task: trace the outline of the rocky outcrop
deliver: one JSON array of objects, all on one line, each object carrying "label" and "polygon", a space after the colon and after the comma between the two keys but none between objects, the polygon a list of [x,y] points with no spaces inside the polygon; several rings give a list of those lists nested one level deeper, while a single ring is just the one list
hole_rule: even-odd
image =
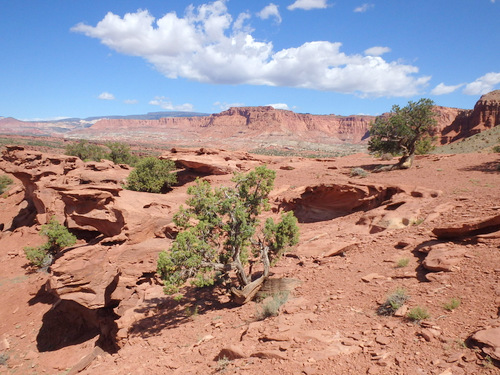
[{"label": "rocky outcrop", "polygon": [[485,354],[498,361],[500,361],[500,326],[495,327],[490,327],[479,331],[472,335],[472,339],[482,346],[482,349]]},{"label": "rocky outcrop", "polygon": [[[172,213],[171,206],[162,196],[126,191],[121,187],[130,171],[109,161],[85,163],[75,156],[54,155],[33,151],[29,151],[17,146],[7,146],[0,164],[1,169],[19,179],[24,187],[27,209],[32,215],[22,215],[28,221],[34,218],[36,223],[45,224],[53,215],[69,228],[87,231],[93,231],[108,237],[121,236],[122,240],[138,242],[152,236],[163,226],[167,224]],[[31,225],[32,222],[18,222],[13,226]]]},{"label": "rocky outcrop", "polygon": [[[250,149],[264,147],[289,147],[310,148],[314,145],[331,148],[335,146],[349,144],[366,144],[369,137],[369,129],[376,116],[360,115],[343,116],[333,115],[315,115],[276,109],[270,106],[258,106],[256,107],[234,107],[222,112],[206,116],[180,117],[166,117],[158,119],[140,119],[110,118],[74,123],[74,121],[50,123],[23,122],[12,118],[0,118],[0,132],[7,134],[64,136],[71,138],[111,139],[137,143],[159,143],[181,145],[218,147],[236,149]],[[446,144],[472,135],[500,124],[500,89],[482,96],[476,104],[473,110],[436,106],[434,109],[437,115],[437,131],[435,135],[439,144]]]},{"label": "rocky outcrop", "polygon": [[[440,143],[445,144],[453,142],[460,139],[465,138],[496,126],[500,124],[500,90],[496,90],[482,96],[476,104],[473,110],[456,110],[456,115],[453,120],[453,114],[449,116],[452,121],[450,122],[445,121],[439,122],[440,136]],[[440,107],[442,112],[445,113],[452,109]]]},{"label": "rocky outcrop", "polygon": [[500,231],[500,215],[496,215],[490,217],[477,219],[470,222],[466,222],[449,227],[442,227],[433,229],[433,234],[442,239],[451,239],[475,236],[476,235],[485,234]]},{"label": "rocky outcrop", "polygon": [[500,124],[500,90],[496,90],[482,96],[475,106],[470,116],[470,128],[478,131],[491,128]]},{"label": "rocky outcrop", "polygon": [[220,113],[202,117],[164,118],[157,120],[139,120],[107,119],[99,120],[92,127],[72,133],[72,136],[80,135],[86,137],[97,135],[115,138],[130,137],[134,135],[140,136],[143,140],[161,136],[161,139],[172,143],[193,144],[199,143],[245,149],[257,147],[261,144],[270,145],[274,144],[283,145],[292,145],[306,142],[328,144],[359,143],[367,138],[369,126],[376,117],[363,115],[349,116],[299,114],[286,110],[279,110],[269,106],[263,107],[234,107]]}]

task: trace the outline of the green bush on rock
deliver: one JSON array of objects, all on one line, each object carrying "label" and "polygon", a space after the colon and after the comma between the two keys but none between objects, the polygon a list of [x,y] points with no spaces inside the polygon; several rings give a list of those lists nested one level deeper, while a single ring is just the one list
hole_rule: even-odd
[{"label": "green bush on rock", "polygon": [[134,170],[132,170],[127,180],[126,188],[130,190],[145,192],[158,193],[167,191],[171,186],[177,182],[176,174],[171,172],[175,169],[175,163],[170,160],[161,160],[154,157],[147,157],[140,160],[137,164]]},{"label": "green bush on rock", "polygon": [[31,265],[40,268],[47,267],[52,264],[54,256],[65,248],[74,245],[76,242],[76,237],[68,231],[66,227],[58,222],[56,218],[52,217],[50,221],[46,224],[42,225],[41,230],[39,234],[47,237],[47,242],[39,247],[25,247],[24,250],[26,256]]}]

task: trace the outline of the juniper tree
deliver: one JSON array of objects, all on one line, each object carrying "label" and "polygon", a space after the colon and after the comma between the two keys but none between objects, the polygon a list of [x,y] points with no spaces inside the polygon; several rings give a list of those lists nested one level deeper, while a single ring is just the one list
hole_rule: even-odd
[{"label": "juniper tree", "polygon": [[436,124],[435,114],[433,111],[434,102],[429,99],[423,98],[416,102],[410,101],[407,106],[402,108],[397,105],[394,105],[389,115],[377,117],[370,129],[369,151],[382,153],[403,154],[395,168],[410,168],[416,151],[420,148],[420,152],[426,152],[432,147],[432,136],[434,135]]},{"label": "juniper tree", "polygon": [[[187,190],[191,197],[186,200],[187,208],[181,206],[173,220],[180,230],[169,251],[160,252],[158,263],[158,273],[164,281],[166,294],[175,294],[188,279],[195,287],[212,286],[218,278],[229,280],[232,272],[235,276],[232,290],[242,304],[256,291],[263,280],[268,277],[271,263],[288,247],[298,243],[298,231],[297,220],[291,211],[282,215],[278,223],[269,217],[262,226],[258,218],[262,211],[269,209],[268,196],[273,187],[276,172],[262,166],[246,174],[238,174],[233,177],[234,187],[212,187],[209,182],[199,179]],[[262,263],[263,271],[259,278],[252,280],[252,268],[248,264]]]}]

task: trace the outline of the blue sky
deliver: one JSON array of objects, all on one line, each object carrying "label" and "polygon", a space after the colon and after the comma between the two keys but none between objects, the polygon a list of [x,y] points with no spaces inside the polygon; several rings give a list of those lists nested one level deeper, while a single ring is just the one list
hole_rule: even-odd
[{"label": "blue sky", "polygon": [[77,0],[0,0],[0,116],[10,116],[20,119],[45,119],[133,114],[169,110],[181,110],[215,113],[233,106],[270,105],[303,113],[348,115],[353,114],[379,114],[390,110],[392,105],[428,97],[439,105],[471,109],[482,94],[500,88],[500,0],[378,0],[368,1],[336,0],[212,1],[142,0],[87,1]]}]

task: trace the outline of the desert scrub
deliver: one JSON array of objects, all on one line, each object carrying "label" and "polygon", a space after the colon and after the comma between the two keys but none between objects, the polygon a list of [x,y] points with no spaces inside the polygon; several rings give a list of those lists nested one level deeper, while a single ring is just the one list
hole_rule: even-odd
[{"label": "desert scrub", "polygon": [[445,310],[452,311],[459,307],[461,303],[461,300],[458,298],[451,298],[451,300],[445,303],[443,306]]},{"label": "desert scrub", "polygon": [[39,234],[47,237],[47,242],[39,247],[26,247],[24,250],[26,256],[31,265],[40,268],[47,267],[52,264],[54,256],[64,248],[74,245],[76,242],[76,237],[68,231],[66,227],[58,222],[56,218],[52,217],[48,223],[43,225]]},{"label": "desert scrub", "polygon": [[422,320],[424,320],[430,317],[430,315],[427,310],[427,309],[423,307],[418,306],[413,308],[407,313],[407,318],[412,321],[414,322],[418,322]]},{"label": "desert scrub", "polygon": [[216,370],[216,372],[224,372],[226,371],[228,366],[231,364],[231,360],[225,356],[221,358],[217,361]]},{"label": "desert scrub", "polygon": [[287,302],[289,295],[289,291],[280,291],[280,292],[273,294],[272,297],[265,298],[262,304],[261,309],[257,312],[256,316],[257,320],[263,320],[267,318],[279,315],[280,307]]},{"label": "desert scrub", "polygon": [[99,162],[106,157],[106,153],[105,149],[98,145],[90,143],[86,140],[81,140],[77,143],[72,143],[67,145],[65,150],[65,154],[67,155],[79,157],[82,161],[95,161]]},{"label": "desert scrub", "polygon": [[387,299],[383,304],[378,307],[377,312],[378,315],[389,316],[393,315],[401,306],[403,306],[406,301],[410,298],[404,288],[397,288],[393,293],[389,295]]},{"label": "desert scrub", "polygon": [[6,175],[0,175],[0,194],[2,194],[7,190],[8,186],[12,184],[13,182],[13,180],[9,177]]},{"label": "desert scrub", "polygon": [[362,168],[358,167],[357,167],[350,169],[350,175],[351,177],[360,176],[358,177],[364,178],[368,176],[369,172],[368,172]]},{"label": "desert scrub", "polygon": [[[251,283],[263,282],[269,276],[269,269],[286,249],[298,243],[299,231],[297,220],[291,211],[281,215],[281,219],[278,223],[269,217],[263,225],[259,219],[261,212],[270,209],[268,195],[272,191],[276,172],[264,166],[260,166],[245,174],[238,173],[233,177],[234,187],[212,187],[208,181],[199,179],[187,191],[190,196],[186,201],[187,207],[181,206],[174,216],[174,222],[180,230],[169,250],[160,252],[157,264],[157,272],[164,282],[164,291],[168,294],[176,294],[187,281],[197,288],[213,286],[220,280],[227,281],[233,295],[233,300],[238,303],[248,302],[242,290]],[[250,264],[262,263],[264,270],[256,279]]]},{"label": "desert scrub", "polygon": [[158,193],[165,192],[170,189],[171,185],[175,184],[177,180],[176,174],[172,172],[175,168],[175,163],[170,160],[161,160],[154,157],[147,157],[142,159],[137,163],[136,168],[132,170],[127,180],[126,188],[130,190],[145,192]]},{"label": "desert scrub", "polygon": [[408,258],[402,258],[400,259],[399,259],[396,265],[397,268],[403,268],[407,266],[408,266],[410,259]]},{"label": "desert scrub", "polygon": [[9,355],[6,353],[1,353],[0,356],[0,366],[7,366],[7,362],[9,358]]}]

